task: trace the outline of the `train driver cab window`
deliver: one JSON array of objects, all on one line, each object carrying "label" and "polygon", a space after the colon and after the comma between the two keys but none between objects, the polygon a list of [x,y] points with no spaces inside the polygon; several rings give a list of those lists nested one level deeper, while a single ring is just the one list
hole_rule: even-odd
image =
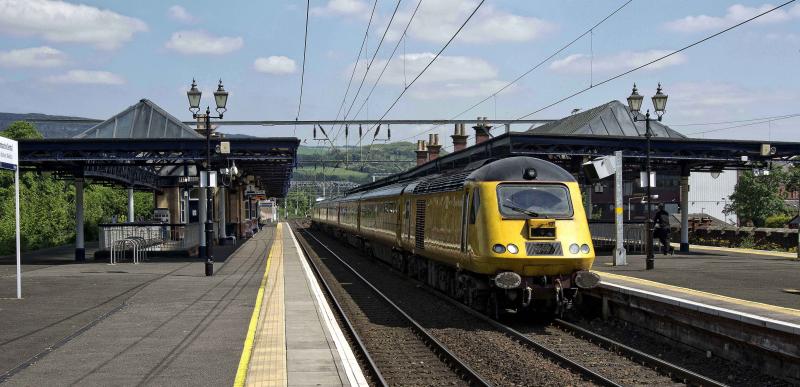
[{"label": "train driver cab window", "polygon": [[480,198],[479,191],[480,190],[476,189],[473,192],[473,197],[472,204],[470,209],[469,222],[471,224],[475,224],[476,222],[477,214],[480,207]]},{"label": "train driver cab window", "polygon": [[564,186],[555,184],[545,185],[500,184],[497,189],[500,212],[505,217],[513,218],[526,217],[532,217],[569,218],[573,216],[573,211],[568,189]]}]

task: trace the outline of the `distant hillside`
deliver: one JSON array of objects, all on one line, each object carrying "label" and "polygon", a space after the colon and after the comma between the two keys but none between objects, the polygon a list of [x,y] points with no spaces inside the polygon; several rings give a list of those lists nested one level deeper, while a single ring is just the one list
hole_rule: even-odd
[{"label": "distant hillside", "polygon": [[[361,183],[371,182],[373,175],[383,176],[404,171],[415,166],[415,144],[408,142],[396,142],[398,143],[378,144],[361,148],[355,146],[331,148],[323,146],[301,146],[298,150],[298,158],[301,166],[293,173],[293,180],[337,180]],[[382,161],[379,163],[370,163],[369,161]],[[442,155],[447,154],[443,150]],[[362,157],[365,162],[361,163]],[[325,167],[323,172],[323,163]]]},{"label": "distant hillside", "polygon": [[[70,138],[95,125],[93,124],[88,124],[61,122],[33,122],[41,134],[46,138]],[[14,121],[23,121],[45,119],[76,119],[83,120],[87,118],[78,117],[60,116],[35,113],[27,113],[23,114],[15,113],[4,113],[0,112],[0,130],[4,130]]]}]

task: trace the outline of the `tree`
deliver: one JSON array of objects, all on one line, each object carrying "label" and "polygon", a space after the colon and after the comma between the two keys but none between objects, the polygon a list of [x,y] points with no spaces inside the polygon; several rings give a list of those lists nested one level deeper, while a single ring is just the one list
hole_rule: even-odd
[{"label": "tree", "polygon": [[741,175],[739,180],[734,189],[734,193],[730,197],[731,203],[725,206],[724,212],[728,214],[735,213],[741,220],[752,221],[755,226],[760,227],[764,225],[766,219],[771,216],[785,213],[785,205],[780,190],[786,179],[786,174],[777,168],[773,168],[768,175],[755,176],[751,171],[747,171]]},{"label": "tree", "polygon": [[15,140],[32,139],[42,139],[43,137],[34,124],[24,121],[15,121],[9,125],[6,129],[1,132],[0,133],[1,136]]}]

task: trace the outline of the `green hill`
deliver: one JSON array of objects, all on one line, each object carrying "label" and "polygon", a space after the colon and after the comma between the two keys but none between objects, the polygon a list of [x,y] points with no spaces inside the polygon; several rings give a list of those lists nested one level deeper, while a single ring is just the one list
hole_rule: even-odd
[{"label": "green hill", "polygon": [[299,168],[294,171],[293,180],[309,180],[348,181],[360,183],[371,182],[373,175],[383,176],[404,171],[415,166],[415,144],[408,142],[398,142],[385,144],[374,144],[370,146],[359,147],[355,146],[331,148],[324,146],[301,146],[298,151]]}]

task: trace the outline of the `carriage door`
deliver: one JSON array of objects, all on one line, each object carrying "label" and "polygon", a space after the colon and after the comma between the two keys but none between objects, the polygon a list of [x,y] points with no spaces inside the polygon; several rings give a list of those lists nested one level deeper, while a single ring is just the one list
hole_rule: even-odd
[{"label": "carriage door", "polygon": [[467,222],[469,210],[469,190],[465,190],[463,197],[462,209],[461,226],[461,241],[460,248],[461,252],[466,252],[467,246]]},{"label": "carriage door", "polygon": [[403,223],[405,227],[405,237],[406,241],[410,240],[411,221],[410,220],[411,208],[411,204],[410,200],[406,200],[405,203],[405,207],[403,219]]}]

